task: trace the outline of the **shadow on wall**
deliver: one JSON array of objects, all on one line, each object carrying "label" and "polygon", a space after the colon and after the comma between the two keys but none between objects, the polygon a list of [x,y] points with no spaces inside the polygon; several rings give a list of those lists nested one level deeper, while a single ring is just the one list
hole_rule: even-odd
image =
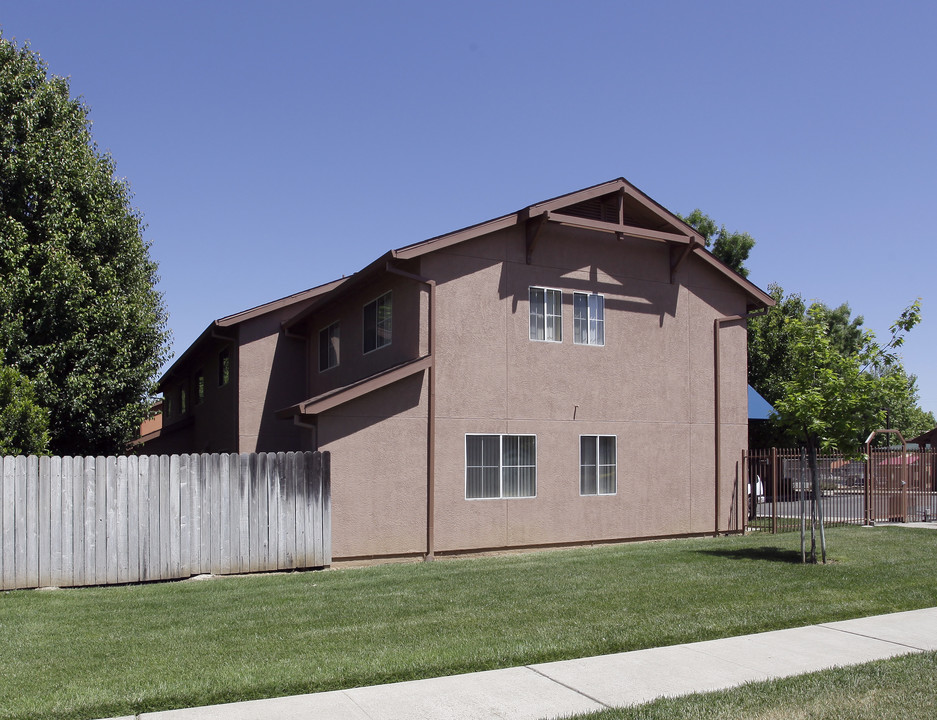
[{"label": "shadow on wall", "polygon": [[281,419],[276,417],[276,411],[305,399],[305,342],[287,337],[281,330],[278,335],[268,378],[268,382],[264,396],[256,447],[257,452],[297,451],[303,449],[303,429],[293,423],[293,419]]},{"label": "shadow on wall", "polygon": [[[415,409],[420,406],[424,391],[426,371],[421,371],[385,387],[320,414],[318,426],[318,441],[320,446],[351,436],[381,422]],[[420,430],[416,438],[411,438],[395,432],[394,440],[404,445],[414,439],[425,444],[427,416],[423,413],[411,415],[411,419],[419,426]]]},{"label": "shadow on wall", "polygon": [[[665,316],[676,317],[680,285],[658,283],[652,284],[657,291],[653,296],[646,291],[651,285],[645,281],[633,281],[627,288],[620,282],[599,280],[599,265],[588,265],[590,278],[573,277],[561,269],[536,267],[537,284],[548,287],[561,288],[565,292],[599,293],[605,296],[605,311],[637,313],[658,316],[662,327]],[[512,313],[516,313],[520,302],[529,302],[530,275],[524,273],[525,277],[512,276],[510,263],[503,263],[499,285],[499,295],[502,299],[510,297],[512,301]],[[564,299],[564,303],[572,301],[572,297]]]}]

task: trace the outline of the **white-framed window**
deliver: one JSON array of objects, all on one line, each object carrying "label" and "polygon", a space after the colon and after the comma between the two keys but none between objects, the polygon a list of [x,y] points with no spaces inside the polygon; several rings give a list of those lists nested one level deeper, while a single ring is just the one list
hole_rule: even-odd
[{"label": "white-framed window", "polygon": [[537,341],[562,342],[562,294],[561,290],[531,286],[529,290],[530,322],[530,339]]},{"label": "white-framed window", "polygon": [[523,498],[536,497],[536,435],[466,434],[466,499]]},{"label": "white-framed window", "polygon": [[617,437],[613,435],[581,435],[580,440],[580,495],[614,495],[617,491]]},{"label": "white-framed window", "polygon": [[605,346],[604,322],[604,296],[597,294],[574,293],[574,344]]},{"label": "white-framed window", "polygon": [[330,369],[339,365],[340,355],[340,326],[338,321],[319,331],[319,371],[321,372]]},{"label": "white-framed window", "polygon": [[367,353],[391,344],[392,332],[392,291],[388,292],[365,305],[363,309],[363,352]]}]

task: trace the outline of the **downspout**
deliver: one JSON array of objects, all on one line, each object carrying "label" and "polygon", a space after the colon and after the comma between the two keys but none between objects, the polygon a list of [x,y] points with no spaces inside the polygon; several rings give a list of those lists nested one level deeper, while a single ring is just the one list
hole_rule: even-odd
[{"label": "downspout", "polygon": [[435,320],[436,284],[434,280],[398,269],[388,262],[386,268],[387,272],[427,285],[429,289],[428,338],[428,355],[432,360],[427,370],[429,390],[428,400],[427,463],[426,545],[425,561],[434,561],[435,531],[435,426],[436,422],[435,399],[435,359],[434,354],[436,325]]},{"label": "downspout", "polygon": [[743,315],[724,316],[714,319],[714,443],[715,476],[714,481],[715,512],[714,535],[719,536],[719,523],[721,511],[720,482],[722,467],[721,436],[721,385],[720,381],[721,373],[719,331],[721,325],[732,322],[742,321],[765,313],[767,308],[760,309]]},{"label": "downspout", "polygon": [[302,415],[293,415],[293,424],[302,429],[309,431],[312,439],[311,445],[313,451],[318,451],[318,443],[317,422],[308,422],[301,419]]}]

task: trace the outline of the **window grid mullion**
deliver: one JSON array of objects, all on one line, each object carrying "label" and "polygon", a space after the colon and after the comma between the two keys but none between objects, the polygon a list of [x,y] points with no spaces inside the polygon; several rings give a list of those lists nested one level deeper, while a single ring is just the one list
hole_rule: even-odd
[{"label": "window grid mullion", "polygon": [[503,453],[504,435],[502,434],[499,438],[499,461],[498,465],[499,469],[499,499],[503,499],[504,495],[503,482],[504,484],[503,471]]}]

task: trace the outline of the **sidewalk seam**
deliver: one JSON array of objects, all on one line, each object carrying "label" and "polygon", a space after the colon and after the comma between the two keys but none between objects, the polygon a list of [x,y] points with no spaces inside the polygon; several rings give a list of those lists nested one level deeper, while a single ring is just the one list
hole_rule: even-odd
[{"label": "sidewalk seam", "polygon": [[343,696],[344,696],[349,700],[369,719],[373,720],[374,716],[370,713],[359,703],[356,700],[349,692],[350,689],[346,689],[341,691]]},{"label": "sidewalk seam", "polygon": [[614,709],[616,706],[606,704],[597,698],[587,694],[576,688],[557,680],[529,665],[524,665],[526,669],[530,670],[553,683],[565,688],[577,694],[590,700],[607,709]]},{"label": "sidewalk seam", "polygon": [[826,624],[820,624],[815,626],[840,632],[877,641],[923,653],[928,651],[920,647],[882,638],[880,637],[842,628],[832,627]]}]

